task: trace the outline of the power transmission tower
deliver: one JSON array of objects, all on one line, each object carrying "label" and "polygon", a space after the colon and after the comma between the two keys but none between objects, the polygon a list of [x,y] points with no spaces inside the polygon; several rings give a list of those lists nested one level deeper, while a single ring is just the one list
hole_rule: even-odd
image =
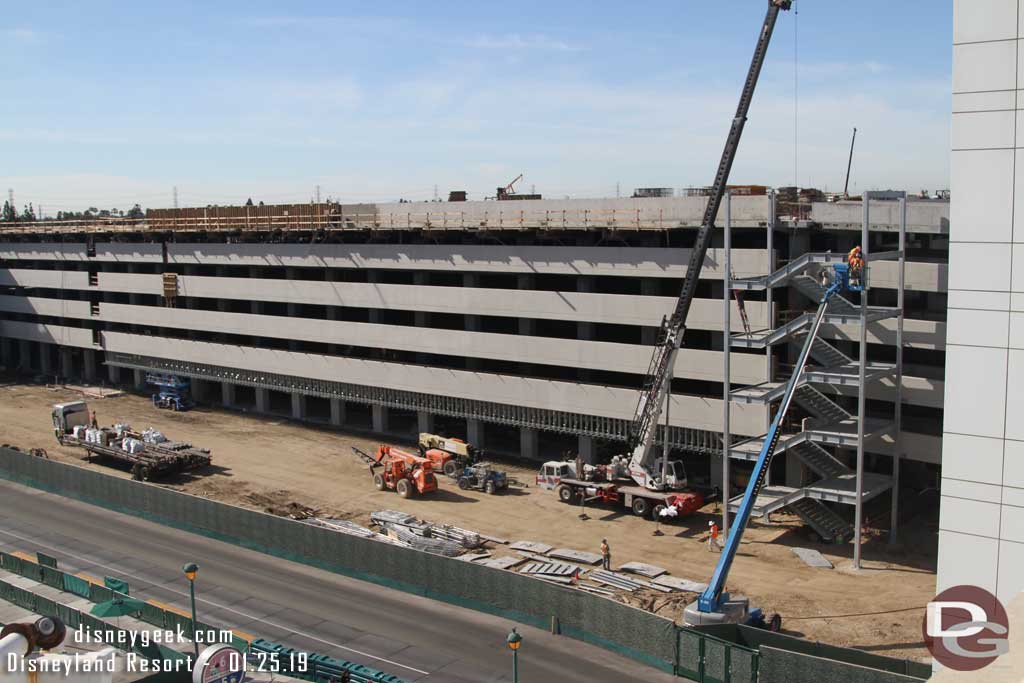
[{"label": "power transmission tower", "polygon": [[13,210],[14,206],[15,208],[14,193],[13,188],[9,188],[8,193],[8,199],[9,203]]},{"label": "power transmission tower", "polygon": [[438,186],[439,185],[435,184],[433,190],[433,199],[435,202],[439,200],[438,193]]},{"label": "power transmission tower", "polygon": [[315,188],[315,200],[316,204],[320,204],[321,202],[321,189],[320,185],[316,185]]},{"label": "power transmission tower", "polygon": [[620,187],[620,183],[618,180],[616,183],[616,197],[619,198],[621,197]]},{"label": "power transmission tower", "polygon": [[173,208],[179,208],[178,199],[178,190],[177,186],[173,186]]}]

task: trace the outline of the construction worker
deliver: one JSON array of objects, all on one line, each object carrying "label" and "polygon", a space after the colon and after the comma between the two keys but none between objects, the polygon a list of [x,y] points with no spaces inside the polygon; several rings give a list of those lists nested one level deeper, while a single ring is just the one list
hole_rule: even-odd
[{"label": "construction worker", "polygon": [[709,552],[715,552],[719,549],[718,544],[719,529],[716,523],[713,520],[708,522],[709,528],[708,545],[707,547]]},{"label": "construction worker", "polygon": [[96,412],[94,409],[91,413],[90,423],[92,428],[98,428],[97,418],[96,416]]},{"label": "construction worker", "polygon": [[861,279],[863,271],[864,261],[862,255],[861,247],[857,245],[849,251],[847,259],[849,268],[850,286],[861,286]]},{"label": "construction worker", "polygon": [[602,557],[602,566],[604,570],[610,571],[610,547],[606,539],[602,539],[601,546],[600,546]]}]

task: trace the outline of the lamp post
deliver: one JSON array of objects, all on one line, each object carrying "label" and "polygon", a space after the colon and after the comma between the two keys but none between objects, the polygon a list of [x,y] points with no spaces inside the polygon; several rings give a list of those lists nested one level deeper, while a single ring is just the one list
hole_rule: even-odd
[{"label": "lamp post", "polygon": [[508,647],[512,650],[513,658],[513,683],[518,683],[518,665],[517,658],[518,650],[522,642],[522,637],[516,632],[518,631],[514,627],[508,635],[506,640]]},{"label": "lamp post", "polygon": [[195,655],[198,661],[199,651],[199,645],[196,639],[197,625],[195,595],[194,582],[198,572],[198,565],[194,563],[189,563],[183,566],[183,571],[186,577],[189,581],[190,591],[190,597],[192,620],[192,637],[194,645]]}]

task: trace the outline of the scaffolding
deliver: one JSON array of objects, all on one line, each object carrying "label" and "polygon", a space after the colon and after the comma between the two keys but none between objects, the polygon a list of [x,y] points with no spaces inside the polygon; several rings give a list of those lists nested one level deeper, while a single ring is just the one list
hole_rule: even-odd
[{"label": "scaffolding", "polygon": [[[858,357],[854,360],[821,336],[813,341],[810,351],[812,362],[799,380],[794,400],[809,416],[787,430],[780,439],[775,453],[786,452],[815,478],[804,482],[802,471],[800,486],[765,485],[755,502],[753,516],[764,517],[784,507],[798,515],[826,541],[841,542],[854,539],[854,567],[859,569],[864,503],[891,489],[891,541],[898,532],[898,486],[902,439],[903,324],[906,229],[906,194],[898,196],[900,219],[897,250],[870,254],[869,230],[872,193],[864,192],[861,240],[864,288],[857,303],[835,295],[825,312],[824,325],[856,325],[858,330]],[[723,485],[727,487],[731,460],[754,461],[760,452],[763,436],[734,441],[730,429],[730,404],[737,403],[771,406],[783,396],[788,377],[773,378],[773,349],[803,342],[814,317],[809,311],[782,320],[773,307],[771,289],[788,285],[805,297],[808,306],[819,303],[827,287],[820,277],[833,264],[845,262],[845,254],[807,252],[761,276],[733,279],[730,267],[731,227],[729,204],[727,198],[725,230],[725,263],[723,339],[724,387],[723,443],[729,456],[723,459]],[[731,299],[735,292],[767,291],[769,314],[768,328],[731,333]],[[764,349],[768,361],[768,382],[733,389],[730,379],[730,349]],[[884,260],[898,260],[897,307],[869,306],[871,263]],[[894,364],[867,361],[867,328],[871,323],[896,318],[896,355]],[[869,386],[891,378],[896,388],[892,417],[867,416],[866,399]],[[864,471],[865,449],[877,446],[884,438],[891,438],[892,469],[890,476]],[[853,527],[825,503],[847,504],[855,507]],[[856,449],[856,462],[852,467],[834,452],[839,448]],[[838,399],[855,391],[857,398],[856,412],[845,409]],[[727,526],[729,512],[738,508],[739,496],[724,507],[723,522]],[[770,250],[774,225],[768,226]]]}]

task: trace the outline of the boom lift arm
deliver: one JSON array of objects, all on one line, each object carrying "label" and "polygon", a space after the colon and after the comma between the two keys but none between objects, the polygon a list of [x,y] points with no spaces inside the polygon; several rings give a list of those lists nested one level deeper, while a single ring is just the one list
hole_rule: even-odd
[{"label": "boom lift arm", "polygon": [[791,0],[768,0],[768,10],[762,26],[736,112],[734,116],[716,174],[696,242],[692,250],[682,290],[672,316],[663,321],[658,342],[653,355],[631,426],[630,443],[632,451],[629,463],[629,473],[638,484],[653,490],[666,489],[665,473],[658,471],[651,449],[665,399],[669,392],[675,360],[686,330],[686,321],[695,293],[706,254],[712,240],[715,219],[718,213],[745,124],[750,105],[772,35],[779,11],[790,9]]},{"label": "boom lift arm", "polygon": [[843,289],[861,290],[861,287],[850,287],[848,268],[847,264],[837,264],[834,269],[835,277],[823,296],[810,329],[771,426],[766,436],[723,550],[707,589],[700,595],[697,602],[698,610],[702,613],[721,613],[723,605],[729,601],[729,594],[724,592],[725,583],[727,578],[757,497],[762,487],[780,435],[780,426],[787,413],[805,367],[812,346],[816,338],[830,299]]}]

